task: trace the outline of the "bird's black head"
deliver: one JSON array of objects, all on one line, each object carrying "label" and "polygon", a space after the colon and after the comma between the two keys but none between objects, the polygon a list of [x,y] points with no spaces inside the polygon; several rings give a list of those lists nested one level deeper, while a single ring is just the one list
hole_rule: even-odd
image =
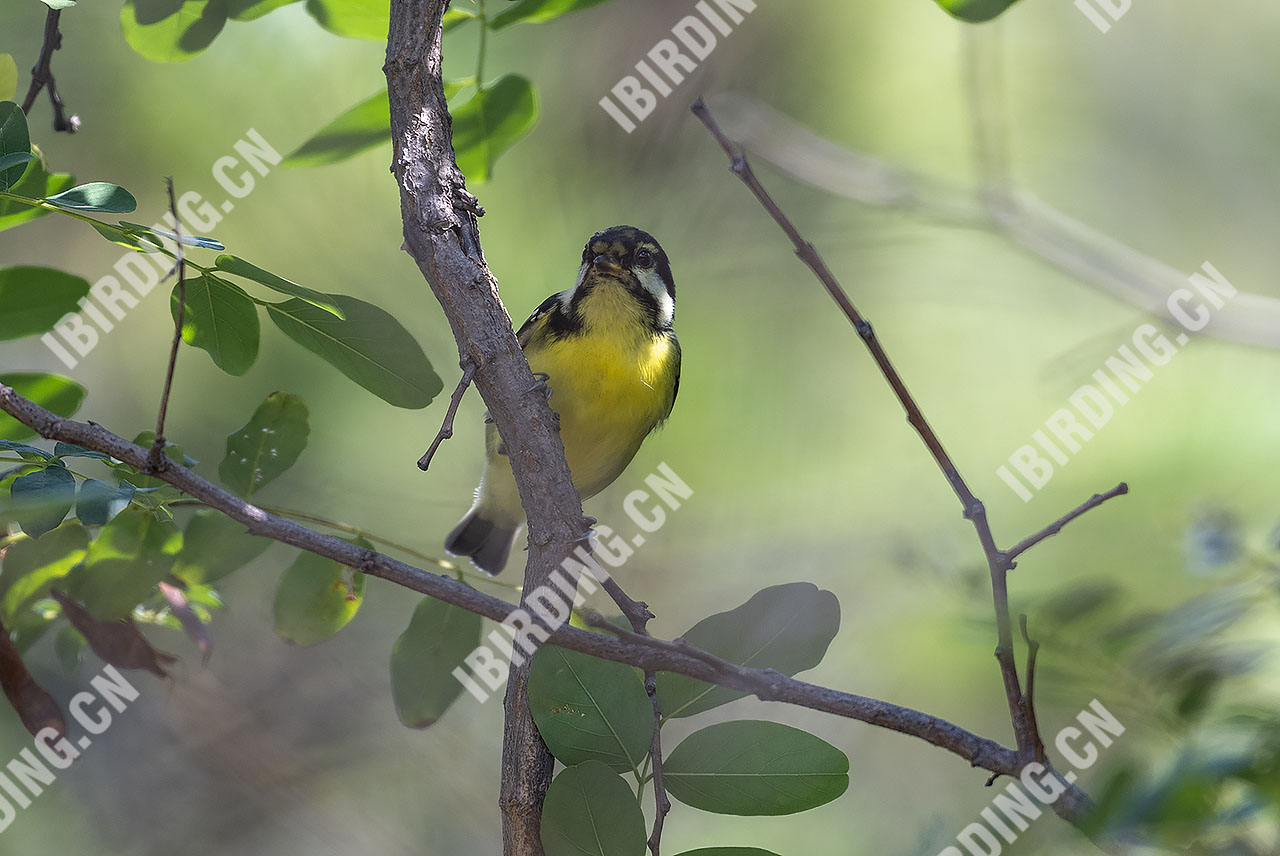
[{"label": "bird's black head", "polygon": [[584,249],[582,261],[585,270],[604,276],[618,279],[628,285],[642,289],[665,307],[675,303],[675,286],[669,261],[666,254],[655,238],[647,232],[631,226],[615,226],[596,233],[587,243]]}]

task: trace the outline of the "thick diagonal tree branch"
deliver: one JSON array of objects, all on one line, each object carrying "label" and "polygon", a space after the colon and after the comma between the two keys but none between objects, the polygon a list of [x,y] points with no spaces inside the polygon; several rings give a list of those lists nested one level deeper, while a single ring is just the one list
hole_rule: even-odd
[{"label": "thick diagonal tree branch", "polygon": [[[399,186],[405,247],[417,264],[451,324],[462,364],[475,365],[475,381],[506,447],[528,520],[529,548],[523,591],[529,593],[543,585],[587,529],[578,494],[572,483],[552,412],[534,381],[481,250],[476,218],[479,206],[467,191],[452,148],[451,123],[442,83],[442,17],[449,0],[392,0],[385,72],[388,84],[393,144],[392,171]],[[529,660],[513,659],[506,699],[501,796],[505,854],[542,854],[539,834],[542,802],[550,782],[554,762],[535,727],[527,699]]]},{"label": "thick diagonal tree branch", "polygon": [[[772,671],[739,666],[685,644],[637,634],[609,625],[610,636],[565,625],[553,631],[549,641],[561,647],[646,670],[673,672],[754,695],[762,700],[786,703],[852,719],[921,739],[966,760],[972,766],[1003,775],[1017,775],[1023,765],[1019,753],[938,717],[894,704],[813,684]],[[499,622],[515,610],[515,605],[472,588],[448,576],[436,574],[269,513],[206,480],[175,461],[154,476],[246,526],[250,533],[300,548]],[[140,469],[147,465],[150,451],[93,424],[64,419],[19,395],[10,387],[0,385],[0,409],[45,437],[106,454]],[[1071,784],[1052,806],[1064,820],[1079,824],[1089,803],[1087,795]]]}]

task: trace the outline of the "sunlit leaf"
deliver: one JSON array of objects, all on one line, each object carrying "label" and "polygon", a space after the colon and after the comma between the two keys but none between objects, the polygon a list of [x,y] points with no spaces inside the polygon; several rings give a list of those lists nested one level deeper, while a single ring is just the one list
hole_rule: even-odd
[{"label": "sunlit leaf", "polygon": [[702,848],[692,851],[686,851],[677,856],[778,856],[775,852],[752,847],[715,847],[711,848]]},{"label": "sunlit leaf", "polygon": [[173,569],[174,575],[191,585],[215,582],[251,562],[271,546],[273,540],[248,534],[244,525],[212,509],[202,509],[194,514],[185,527],[183,546]]},{"label": "sunlit leaf", "polygon": [[[792,583],[764,588],[744,604],[730,611],[713,615],[699,622],[682,636],[686,642],[737,664],[754,668],[771,668],[789,676],[819,665],[840,626],[840,607],[835,595],[808,583]],[[735,700],[746,694],[672,673],[660,672],[658,676],[658,696],[664,716],[672,717],[688,716]]]},{"label": "sunlit leaf", "polygon": [[393,405],[413,409],[425,407],[442,390],[442,383],[417,342],[393,316],[376,306],[346,295],[329,295],[347,317],[343,321],[327,312],[297,299],[267,306],[271,319],[290,338],[328,362],[356,383]]},{"label": "sunlit leaf", "polygon": [[[29,153],[31,148],[26,119],[20,107],[12,101],[0,102],[0,156],[15,153]],[[0,170],[0,191],[11,191],[29,167],[25,162]]]},{"label": "sunlit leaf", "polygon": [[125,618],[132,612],[133,608],[151,595],[157,583],[168,575],[182,544],[182,534],[172,523],[159,521],[151,512],[139,509],[124,511],[103,527],[97,539],[90,545],[83,569],[73,576],[71,593],[84,604],[93,618],[103,621]]},{"label": "sunlit leaf", "polygon": [[490,26],[494,31],[516,23],[532,23],[550,20],[565,14],[601,4],[606,0],[518,0],[518,2],[507,4],[505,8],[490,19]]},{"label": "sunlit leaf", "polygon": [[254,20],[263,16],[274,10],[301,1],[299,0],[226,0],[227,12],[228,17],[234,20],[243,21]]},{"label": "sunlit leaf", "polygon": [[434,724],[463,692],[463,685],[451,674],[480,643],[482,620],[480,615],[427,596],[418,605],[408,627],[394,644],[391,659],[391,680],[395,707],[401,722],[412,728],[425,728]]},{"label": "sunlit leaf", "polygon": [[63,10],[75,6],[78,0],[42,0],[43,3],[51,9],[56,10]]},{"label": "sunlit leaf", "polygon": [[302,300],[321,309],[341,319],[345,315],[332,296],[299,285],[269,272],[233,255],[224,254],[217,257],[214,265],[221,271],[252,280],[273,290]]},{"label": "sunlit leaf", "polygon": [[344,113],[323,128],[283,160],[283,165],[289,167],[324,165],[342,160],[381,144],[391,142],[389,101],[387,91],[383,89]]},{"label": "sunlit leaf", "polygon": [[[258,353],[260,326],[257,308],[241,288],[206,274],[186,281],[182,334],[183,341],[208,353],[216,366],[233,376],[243,375],[252,365]],[[171,297],[171,311],[176,323],[179,301],[179,286],[175,284]]]},{"label": "sunlit leaf", "polygon": [[554,779],[545,797],[540,834],[546,856],[642,856],[647,848],[644,816],[632,790],[619,775],[602,762],[588,761],[582,764],[564,769]]},{"label": "sunlit leaf", "polygon": [[362,603],[365,581],[365,576],[333,560],[304,551],[282,576],[274,599],[274,624],[276,632],[283,638],[297,645],[313,645],[331,638],[351,621]]},{"label": "sunlit leaf", "polygon": [[340,36],[378,41],[385,41],[388,37],[390,13],[390,0],[307,0],[306,9],[324,28]]},{"label": "sunlit leaf", "polygon": [[29,266],[0,268],[0,340],[15,339],[44,333],[66,314],[78,311],[78,301],[88,295],[90,286],[85,279],[53,268]]},{"label": "sunlit leaf", "polygon": [[939,6],[958,19],[972,23],[977,23],[992,20],[1014,4],[1017,0],[936,0]]},{"label": "sunlit leaf", "polygon": [[807,810],[837,799],[849,786],[849,761],[842,751],[813,735],[789,726],[763,721],[733,721],[710,726],[687,736],[664,762],[665,783],[671,796],[693,807],[722,814],[745,815],[784,815]]},{"label": "sunlit leaf", "polygon": [[219,477],[230,489],[247,499],[261,487],[287,471],[298,459],[305,448],[309,434],[308,411],[305,402],[298,396],[278,392],[270,395],[257,409],[247,424],[228,435],[226,442],[226,454],[219,466]]},{"label": "sunlit leaf", "polygon": [[40,470],[17,478],[12,483],[10,492],[13,503],[11,511],[12,517],[28,536],[35,538],[57,527],[64,519],[74,503],[76,487],[74,478],[64,466],[52,465]]},{"label": "sunlit leaf", "polygon": [[[63,417],[70,417],[78,410],[86,395],[86,390],[76,382],[64,376],[44,373],[10,373],[0,375],[0,384],[12,387],[16,393]],[[36,436],[36,432],[4,413],[0,413],[0,435],[16,441]]]},{"label": "sunlit leaf", "polygon": [[121,13],[121,25],[126,42],[139,54],[152,62],[172,63],[189,60],[207,48],[222,30],[228,16],[224,0],[126,0]]},{"label": "sunlit leaf", "polygon": [[109,213],[127,213],[136,209],[136,199],[125,189],[117,185],[106,182],[93,182],[75,187],[51,197],[45,200],[61,207],[78,210]]},{"label": "sunlit leaf", "polygon": [[538,111],[536,97],[531,83],[526,78],[508,74],[453,110],[453,142],[458,165],[470,183],[481,182],[490,179],[497,157],[530,131],[536,123]]},{"label": "sunlit leaf", "polygon": [[181,234],[155,227],[149,227],[123,220],[118,224],[143,239],[145,243],[150,243],[157,247],[165,245],[161,238],[187,246],[192,246],[220,251],[225,249],[225,245],[211,238],[187,234]]},{"label": "sunlit leaf", "polygon": [[[20,180],[8,191],[18,196],[35,200],[59,193],[74,185],[74,177],[64,173],[50,174],[37,146],[33,146],[31,150],[37,155],[36,160],[28,164]],[[15,200],[7,199],[0,199],[0,231],[52,213],[49,209],[27,205]]]},{"label": "sunlit leaf", "polygon": [[51,585],[71,571],[85,556],[89,541],[89,533],[79,522],[69,520],[38,538],[27,538],[10,545],[5,551],[0,573],[0,614],[6,622],[40,598],[47,595]]},{"label": "sunlit leaf", "polygon": [[620,773],[638,769],[650,746],[653,724],[652,709],[640,677],[632,667],[546,644],[535,654],[531,667],[528,690],[530,705],[538,730],[553,755],[566,766],[597,759]]},{"label": "sunlit leaf", "polygon": [[0,101],[10,101],[15,97],[18,78],[18,72],[16,63],[12,55],[5,53],[0,53]]}]

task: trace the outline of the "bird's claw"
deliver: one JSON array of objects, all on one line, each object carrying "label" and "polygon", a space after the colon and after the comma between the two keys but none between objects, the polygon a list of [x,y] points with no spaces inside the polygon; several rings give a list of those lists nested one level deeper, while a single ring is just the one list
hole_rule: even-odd
[{"label": "bird's claw", "polygon": [[541,372],[533,372],[534,376],[536,380],[535,384],[527,391],[531,392],[538,390],[543,390],[547,401],[551,398],[553,390],[548,384],[550,377],[549,373]]}]

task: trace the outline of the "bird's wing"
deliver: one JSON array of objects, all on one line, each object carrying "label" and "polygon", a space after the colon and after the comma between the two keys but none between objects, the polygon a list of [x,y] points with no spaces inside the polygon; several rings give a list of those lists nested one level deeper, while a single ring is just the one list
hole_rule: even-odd
[{"label": "bird's wing", "polygon": [[527,347],[528,343],[545,327],[550,316],[561,304],[561,292],[549,297],[541,303],[521,326],[517,332],[517,338],[522,349]]}]

